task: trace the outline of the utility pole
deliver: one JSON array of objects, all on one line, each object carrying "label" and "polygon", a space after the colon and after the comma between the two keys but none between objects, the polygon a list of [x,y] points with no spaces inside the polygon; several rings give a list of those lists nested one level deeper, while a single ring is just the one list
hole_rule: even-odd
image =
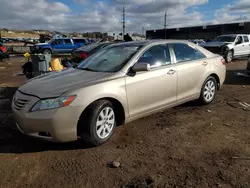
[{"label": "utility pole", "polygon": [[144,36],[144,27],[142,27],[142,36]]},{"label": "utility pole", "polygon": [[166,18],[167,20],[167,12],[165,12],[164,21],[164,31],[165,37],[164,37],[166,40],[166,32],[167,22]]},{"label": "utility pole", "polygon": [[122,20],[123,27],[122,25],[123,29],[122,35],[123,33],[123,37],[124,39],[125,31],[125,7],[123,5],[123,20],[122,18],[123,22]]}]

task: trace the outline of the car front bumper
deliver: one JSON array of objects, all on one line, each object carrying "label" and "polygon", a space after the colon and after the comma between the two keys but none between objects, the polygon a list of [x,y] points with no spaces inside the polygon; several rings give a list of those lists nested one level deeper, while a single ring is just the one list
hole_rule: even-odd
[{"label": "car front bumper", "polygon": [[32,46],[31,48],[30,46],[30,51],[32,54],[41,53],[42,53],[43,49],[39,48],[36,48]]},{"label": "car front bumper", "polygon": [[246,68],[248,74],[250,75],[250,66],[248,68],[247,66],[247,70]]},{"label": "car front bumper", "polygon": [[78,107],[69,106],[61,108],[56,109],[39,111],[35,112],[29,112],[28,107],[20,110],[16,108],[14,102],[12,102],[12,110],[13,114],[17,127],[21,133],[25,135],[48,141],[55,142],[68,142],[77,140],[77,125],[79,118],[81,114],[81,109]]}]

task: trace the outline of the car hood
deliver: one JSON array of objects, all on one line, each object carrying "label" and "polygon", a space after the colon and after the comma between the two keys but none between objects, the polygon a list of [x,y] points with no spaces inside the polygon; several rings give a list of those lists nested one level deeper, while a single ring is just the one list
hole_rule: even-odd
[{"label": "car hood", "polygon": [[74,52],[84,52],[89,53],[83,50],[78,48],[79,49],[75,49]]},{"label": "car hood", "polygon": [[61,95],[65,92],[70,90],[77,89],[83,87],[106,80],[114,73],[94,72],[90,71],[86,71],[78,69],[69,68],[59,72],[54,72],[42,75],[29,80],[22,86],[19,88],[19,92],[20,91],[27,94],[36,96],[40,98],[44,98],[57,97]]},{"label": "car hood", "polygon": [[204,47],[219,47],[229,44],[233,44],[229,42],[209,42],[201,45]]},{"label": "car hood", "polygon": [[39,43],[35,44],[35,46],[48,46],[50,44],[48,43]]}]

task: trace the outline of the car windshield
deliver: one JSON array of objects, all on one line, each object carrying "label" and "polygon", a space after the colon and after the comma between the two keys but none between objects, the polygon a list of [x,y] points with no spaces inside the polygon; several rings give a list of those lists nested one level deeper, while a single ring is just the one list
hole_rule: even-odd
[{"label": "car windshield", "polygon": [[51,39],[46,43],[52,43],[55,39],[56,38],[53,38]]},{"label": "car windshield", "polygon": [[115,72],[119,71],[142,46],[138,45],[130,44],[131,45],[126,44],[124,45],[113,46],[106,48],[104,48],[89,58],[83,61],[78,67],[80,69],[91,71],[100,72]]},{"label": "car windshield", "polygon": [[213,41],[214,42],[234,42],[236,37],[237,36],[218,36],[220,37],[216,37]]}]

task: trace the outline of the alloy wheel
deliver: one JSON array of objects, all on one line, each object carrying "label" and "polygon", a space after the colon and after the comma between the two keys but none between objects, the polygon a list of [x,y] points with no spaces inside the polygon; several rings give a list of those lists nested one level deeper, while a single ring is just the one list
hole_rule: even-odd
[{"label": "alloy wheel", "polygon": [[229,51],[227,55],[227,62],[231,62],[233,58],[233,54],[232,51]]},{"label": "alloy wheel", "polygon": [[209,79],[205,85],[204,91],[203,96],[204,94],[204,99],[208,102],[212,101],[215,95],[216,90],[216,86],[214,82],[215,81],[210,80]]},{"label": "alloy wheel", "polygon": [[112,108],[108,107],[106,107],[102,109],[98,116],[96,123],[96,132],[98,137],[102,139],[104,139],[108,137],[111,134],[115,124],[115,114]]}]

